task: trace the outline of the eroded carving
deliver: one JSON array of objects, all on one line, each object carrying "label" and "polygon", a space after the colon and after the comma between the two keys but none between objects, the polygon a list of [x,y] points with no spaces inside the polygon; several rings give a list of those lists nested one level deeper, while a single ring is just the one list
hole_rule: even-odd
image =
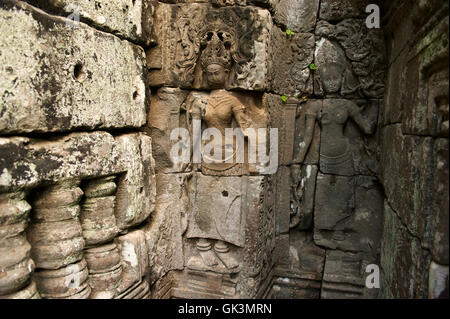
[{"label": "eroded carving", "polygon": [[113,176],[106,177],[90,180],[85,184],[84,191],[85,199],[82,204],[81,208],[80,219],[86,246],[90,246],[107,242],[114,238],[118,232],[114,213],[115,203],[115,197],[116,185],[114,181],[116,177]]},{"label": "eroded carving", "polygon": [[59,269],[51,270],[39,270],[34,273],[34,279],[35,277],[37,287],[42,297],[48,299],[87,299],[91,293],[91,289],[88,283],[88,271],[87,264],[85,259],[81,259],[80,261],[63,267]]},{"label": "eroded carving", "polygon": [[80,210],[79,203],[84,192],[78,187],[80,180],[67,180],[52,186],[50,186],[36,194],[36,198],[32,203],[33,210],[31,223],[27,230],[28,239],[32,245],[31,255],[36,264],[36,268],[53,269],[57,269],[78,261],[82,259],[85,242],[82,236],[82,228],[78,217]]},{"label": "eroded carving", "polygon": [[117,293],[117,289],[121,282],[122,276],[122,267],[119,252],[115,243],[108,244],[93,248],[87,249],[85,252],[85,258],[88,265],[89,273],[89,285],[93,289],[89,299],[94,299],[98,298],[105,299],[112,299]]},{"label": "eroded carving", "polygon": [[[365,25],[363,20],[352,19],[348,19],[333,25],[325,21],[319,21],[317,24],[315,34],[319,37],[315,54],[315,58],[319,73],[316,79],[315,93],[327,96],[327,93],[340,94],[341,96],[358,98],[359,97],[382,98],[384,92],[385,58],[383,36],[380,30],[374,29],[368,29]],[[332,82],[329,76],[326,84],[321,78],[328,75],[334,77]],[[338,82],[342,80],[338,90],[333,82]],[[327,91],[327,87],[333,92]]]},{"label": "eroded carving", "polygon": [[267,11],[251,7],[229,6],[217,8],[209,4],[169,5],[160,3],[157,9],[157,16],[161,17],[161,21],[158,20],[156,30],[159,45],[147,51],[147,58],[150,64],[149,84],[158,86],[162,84],[184,88],[207,89],[200,67],[196,63],[213,35],[221,39],[230,52],[235,63],[231,66],[228,88],[254,89],[259,90],[265,88],[268,64],[266,60],[270,25],[271,27],[270,15]]}]

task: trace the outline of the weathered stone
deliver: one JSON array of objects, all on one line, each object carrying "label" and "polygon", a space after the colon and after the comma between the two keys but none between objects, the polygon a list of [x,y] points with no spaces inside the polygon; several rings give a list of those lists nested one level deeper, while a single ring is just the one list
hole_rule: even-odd
[{"label": "weathered stone", "polygon": [[186,231],[188,214],[190,207],[190,201],[188,183],[190,175],[186,174],[156,174],[156,181],[157,184],[156,205],[149,224],[144,230],[146,236],[149,253],[150,275],[151,279],[150,283],[153,284],[158,278],[162,278],[168,272],[172,270],[183,270],[184,264],[182,234]]},{"label": "weathered stone", "polygon": [[237,294],[237,282],[238,280],[234,274],[222,274],[206,271],[187,269],[187,270],[181,282],[183,283],[180,288],[174,289],[174,297],[179,298],[186,298],[187,296],[198,299],[214,299],[225,298],[229,299],[235,297]]},{"label": "weathered stone", "polygon": [[[438,172],[435,152],[439,152],[438,148],[433,150],[435,143],[431,137],[422,137],[402,134],[400,124],[387,126],[382,133],[382,145],[380,177],[383,183],[387,199],[392,208],[398,215],[402,222],[412,234],[420,238],[422,244],[431,250],[434,237],[433,230],[433,222],[437,215],[444,217],[446,215],[435,214],[436,205],[444,205],[443,200],[435,188],[448,188],[448,182],[439,182],[439,174],[445,174],[445,156],[439,160],[442,169]],[[445,141],[442,145],[441,154],[445,154]]]},{"label": "weathered stone", "polygon": [[[202,253],[203,242],[211,248],[211,243],[207,240],[217,240],[225,243],[226,247],[223,253],[225,261],[219,256],[221,262],[215,257],[215,266],[218,268],[223,268],[235,271],[239,264],[232,255],[235,251],[229,252],[229,243],[233,247],[243,247],[245,242],[245,216],[242,207],[245,197],[245,177],[226,177],[206,176],[199,173],[195,175],[196,181],[195,195],[193,197],[192,211],[188,219],[186,238],[192,238],[198,240],[197,247],[198,251]],[[214,249],[220,253],[223,249],[218,247]],[[228,256],[230,259],[230,268],[227,267]],[[193,253],[190,259],[194,262],[193,257],[198,257]],[[204,261],[206,267],[208,261]],[[208,253],[212,250],[206,250]],[[210,205],[214,202],[214,206]]]},{"label": "weathered stone", "polygon": [[370,14],[365,12],[367,5],[374,3],[374,1],[368,0],[338,0],[340,1],[332,0],[323,0],[320,4],[320,13],[319,15],[320,19],[331,21],[336,21],[351,18],[364,17]]},{"label": "weathered stone", "polygon": [[291,190],[292,184],[290,167],[282,166],[278,168],[276,176],[276,197],[274,205],[275,209],[275,215],[276,235],[285,234],[289,232],[291,210],[290,208]]},{"label": "weathered stone", "polygon": [[[32,245],[31,255],[36,264],[36,268],[53,269],[57,269],[82,259],[85,242],[82,236],[82,228],[77,214],[73,215],[72,208],[79,213],[79,203],[83,193],[79,187],[79,180],[68,180],[49,187],[38,193],[36,200],[32,201],[33,210],[38,213],[32,215],[32,220],[30,225],[27,230],[27,235],[28,239]],[[51,211],[57,211],[62,212],[55,217],[51,216]]]},{"label": "weathered stone", "polygon": [[[366,258],[373,262],[377,262],[376,258],[379,254],[383,220],[383,198],[381,190],[375,179],[371,177],[361,176],[353,178],[324,175],[319,173],[317,184],[315,203],[315,224],[314,239],[316,244],[330,248],[356,252],[364,252],[367,254]],[[330,184],[322,185],[329,180]],[[327,197],[327,204],[323,203]],[[335,178],[335,184],[332,183]]]},{"label": "weathered stone", "polygon": [[402,108],[404,106],[403,99],[407,91],[408,83],[405,79],[408,70],[405,66],[405,56],[401,56],[397,58],[396,62],[392,64],[388,71],[386,79],[386,89],[383,104],[380,111],[380,125],[387,125],[395,123],[401,123],[403,115]]},{"label": "weathered stone", "polygon": [[435,224],[433,247],[433,258],[438,264],[449,265],[449,196],[441,196],[444,194],[448,194],[449,190],[449,143],[448,139],[438,139],[435,144],[436,165],[434,179],[434,191],[431,192],[434,194],[433,207],[435,217],[434,226]]},{"label": "weathered stone", "polygon": [[119,295],[114,298],[116,299],[148,299],[151,292],[150,293],[150,288],[148,283],[145,279],[135,284],[127,290]]},{"label": "weathered stone", "polygon": [[161,173],[178,172],[189,169],[188,163],[183,164],[181,163],[177,164],[173,162],[171,155],[171,150],[177,140],[171,141],[171,135],[174,129],[180,128],[191,129],[188,123],[189,119],[187,116],[185,101],[189,91],[172,88],[163,87],[158,89],[156,94],[152,95],[150,111],[148,117],[148,124],[152,141],[153,156],[156,162],[155,173]]},{"label": "weathered stone", "polygon": [[315,94],[319,96],[327,96],[338,95],[350,98],[359,98],[363,97],[374,98],[382,98],[384,92],[385,60],[383,34],[379,29],[368,29],[363,20],[353,19],[347,19],[335,25],[322,21],[318,22],[315,33],[316,39],[315,60],[317,69],[315,73]]},{"label": "weathered stone", "polygon": [[[375,175],[378,168],[378,162],[376,158],[376,137],[367,141],[365,135],[373,135],[378,117],[378,101],[366,103],[362,100],[363,108],[352,100],[334,99],[326,99],[321,101],[308,101],[304,108],[300,107],[300,118],[298,130],[300,132],[295,140],[300,141],[295,147],[295,155],[294,162],[304,162],[307,154],[312,151],[311,157],[317,156],[317,148],[318,134],[315,127],[316,121],[320,123],[321,130],[320,135],[319,167],[322,173],[349,176],[357,173],[369,175]],[[351,118],[355,124],[345,124]]]},{"label": "weathered stone", "polygon": [[0,241],[5,240],[8,238],[18,235],[24,231],[28,224],[29,215],[31,207],[25,199],[25,192],[16,192],[14,193],[4,193],[0,194]]},{"label": "weathered stone", "polygon": [[288,165],[292,163],[293,157],[295,134],[295,122],[297,106],[297,101],[289,98],[285,104],[282,100],[282,97],[274,94],[264,94],[263,99],[263,104],[268,114],[268,126],[278,130],[278,165]]},{"label": "weathered stone", "polygon": [[287,234],[291,228],[306,230],[312,228],[314,204],[314,197],[316,178],[318,170],[317,166],[309,165],[293,165],[289,167],[280,166],[277,173],[276,200],[274,204],[276,213],[276,234]]},{"label": "weathered stone", "polygon": [[62,268],[55,270],[40,270],[35,272],[33,277],[36,282],[37,287],[40,294],[43,298],[56,299],[87,299],[91,291],[87,281],[88,277],[87,262],[83,259],[76,263],[68,265]]},{"label": "weathered stone", "polygon": [[89,284],[92,289],[94,295],[91,299],[102,297],[106,298],[107,295],[111,295],[110,299],[116,294],[116,290],[121,283],[122,275],[122,267],[119,252],[115,243],[112,243],[97,247],[88,249],[85,252],[85,259],[86,259],[89,271]]},{"label": "weathered stone", "polygon": [[322,101],[316,100],[307,100],[307,103],[298,103],[295,125],[295,131],[294,154],[293,163],[306,164],[312,164],[317,165],[319,162],[320,132],[319,122],[316,119],[316,114],[315,110],[320,109],[322,105]]},{"label": "weathered stone", "polygon": [[118,293],[122,294],[136,283],[140,283],[143,277],[148,270],[149,258],[145,235],[144,231],[140,230],[136,230],[124,235],[116,237],[115,242],[119,250],[122,263],[122,281],[117,289]]},{"label": "weathered stone", "polygon": [[349,252],[344,252],[337,250],[328,250],[326,256],[324,270],[323,281],[321,291],[321,298],[326,299],[353,299],[362,298],[364,293],[364,282],[361,255]]},{"label": "weathered stone", "polygon": [[[319,173],[317,177],[316,186],[316,193],[314,201],[315,205],[314,214],[314,227],[319,230],[326,230],[334,232],[339,231],[335,234],[336,240],[343,240],[342,233],[345,229],[349,227],[350,220],[355,206],[355,177],[330,175]],[[315,237],[317,244],[321,244]]]},{"label": "weathered stone", "polygon": [[32,280],[29,285],[25,288],[17,292],[8,295],[4,295],[0,296],[0,299],[41,299],[39,292],[37,290],[35,282]]},{"label": "weathered stone", "polygon": [[267,296],[264,297],[264,299],[320,299],[320,290],[321,282],[312,280],[294,277],[289,277],[283,273],[283,275],[274,279],[272,283],[271,289]]},{"label": "weathered stone", "polygon": [[99,178],[87,181],[85,188],[85,199],[81,206],[80,220],[83,231],[83,236],[85,240],[86,246],[104,243],[110,241],[117,235],[118,231],[114,214],[116,185],[114,182],[116,176],[107,176],[109,177]]},{"label": "weathered stone", "polygon": [[273,254],[274,254],[274,258],[277,262],[277,265],[284,266],[290,265],[289,264],[289,235],[287,234],[281,234],[277,236],[276,237],[275,244],[275,248]]},{"label": "weathered stone", "polygon": [[274,261],[272,253],[275,243],[275,236],[274,217],[272,212],[264,210],[265,195],[265,189],[267,186],[267,178],[262,176],[248,176],[247,181],[245,199],[243,206],[245,213],[245,229],[246,243],[243,249],[243,261],[241,273],[241,280],[237,284],[237,288],[242,298],[257,298],[262,288],[265,286]]},{"label": "weathered stone", "polygon": [[445,266],[437,264],[433,261],[430,266],[429,281],[429,285],[428,290],[429,288],[428,298],[433,299],[441,298],[442,299],[447,299],[449,295],[449,265]]},{"label": "weathered stone", "polygon": [[301,274],[310,279],[315,280],[321,280],[322,278],[325,256],[325,250],[315,245],[313,241],[312,235],[313,234],[299,231],[291,231],[289,235],[289,250],[290,260],[289,271]]},{"label": "weathered stone", "polygon": [[314,52],[315,38],[313,33],[298,33],[288,36],[280,29],[274,26],[271,32],[271,63],[270,76],[271,90],[277,94],[289,96],[294,96],[311,95],[313,92],[313,81],[312,72],[309,67],[314,58]]},{"label": "weathered stone", "polygon": [[314,165],[291,165],[291,187],[290,192],[291,196],[290,201],[290,220],[289,227],[301,230],[311,230],[313,222],[314,203],[316,184],[316,180],[318,171],[318,167]]},{"label": "weathered stone", "polygon": [[270,43],[270,31],[272,24],[269,11],[253,7],[244,7],[236,6],[215,8],[208,4],[187,4],[172,5],[159,3],[156,9],[155,32],[157,39],[158,45],[147,51],[147,59],[150,70],[148,82],[151,86],[171,86],[185,88],[210,88],[204,80],[204,76],[201,71],[198,59],[202,54],[203,45],[207,44],[213,34],[217,37],[224,36],[223,41],[227,51],[232,57],[232,67],[227,88],[235,88],[251,90],[262,90],[267,87],[269,62],[268,57],[268,50]]},{"label": "weathered stone", "polygon": [[[175,186],[180,185],[186,195],[181,195],[179,201],[186,203],[177,206],[176,212],[185,211],[187,206],[189,213],[186,217],[181,214],[181,226],[187,231],[184,235],[184,250],[185,270],[179,276],[166,274],[166,279],[156,285],[160,291],[155,291],[157,295],[170,293],[174,296],[181,298],[192,296],[199,298],[226,298],[235,297],[254,298],[258,293],[270,271],[273,256],[270,252],[274,246],[274,230],[273,217],[266,216],[263,208],[264,198],[265,176],[255,176],[230,177],[222,176],[206,176],[196,172],[189,180],[190,173],[169,178],[180,180],[172,182]],[[179,191],[175,191],[173,195],[178,196]],[[216,204],[211,210],[211,202]],[[187,193],[193,194],[187,199]],[[164,180],[170,179],[164,175]],[[173,287],[171,293],[168,287]],[[177,277],[173,281],[169,279]]]},{"label": "weathered stone", "polygon": [[0,43],[1,54],[0,63],[4,71],[0,81],[1,94],[0,111],[0,134],[39,132],[57,132],[84,129],[141,127],[146,121],[144,73],[145,57],[142,49],[116,37],[90,28],[81,23],[79,28],[70,28],[66,26],[68,19],[49,15],[22,2],[15,2],[6,1],[0,12],[0,22],[3,32],[9,37],[3,37]]},{"label": "weathered stone", "polygon": [[94,248],[86,249],[84,255],[90,274],[103,273],[109,271],[113,269],[119,268],[121,261],[117,246],[115,243],[111,243],[100,246]]},{"label": "weathered stone", "polygon": [[[2,191],[19,187],[34,187],[41,184],[81,176],[99,176],[112,174],[116,172],[126,171],[128,163],[119,160],[119,151],[112,135],[105,132],[94,132],[92,133],[74,133],[49,141],[44,142],[33,139],[20,137],[0,138],[0,162],[2,169],[0,177],[0,187]],[[134,157],[138,154],[124,154],[124,157]]]},{"label": "weathered stone", "polygon": [[151,155],[151,138],[141,133],[121,135],[114,139],[110,134],[101,132],[93,133],[74,133],[56,140],[42,143],[24,138],[2,139],[0,152],[4,154],[17,154],[13,156],[3,157],[4,163],[2,174],[0,178],[2,189],[9,189],[19,186],[31,187],[42,183],[56,181],[67,178],[82,176],[101,176],[121,173],[117,180],[116,205],[115,216],[118,228],[123,229],[140,223],[146,219],[153,210],[155,194],[154,161]]},{"label": "weathered stone", "polygon": [[27,240],[25,234],[21,234],[16,236],[0,240],[0,295],[7,295],[15,293],[25,287],[29,281],[35,266],[34,262],[30,257],[30,244]]},{"label": "weathered stone", "polygon": [[52,12],[56,14],[60,13],[69,18],[71,14],[78,13],[80,20],[99,29],[110,32],[127,39],[147,44],[150,37],[150,30],[146,29],[147,25],[143,22],[151,17],[146,15],[147,1],[137,0],[128,0],[122,1],[116,0],[112,1],[102,0],[98,0],[94,2],[87,0],[77,1],[76,5],[68,0],[25,0],[31,4],[36,5],[45,10]]},{"label": "weathered stone", "polygon": [[406,71],[406,76],[403,80],[408,89],[402,92],[395,92],[402,96],[402,108],[404,115],[402,119],[402,132],[409,134],[448,137],[448,104],[449,99],[448,42],[448,31],[449,23],[448,18],[444,19],[427,34],[424,39],[418,42],[406,58],[410,59],[405,67]]},{"label": "weathered stone", "polygon": [[151,138],[143,134],[127,134],[116,137],[121,156],[120,160],[124,165],[129,168],[125,174],[120,174],[117,180],[116,202],[115,211],[116,223],[120,230],[133,226],[138,225],[147,219],[154,209],[156,192],[155,174],[154,169],[155,164],[152,155]]},{"label": "weathered stone", "polygon": [[319,0],[294,0],[290,1],[282,0],[274,0],[272,1],[274,20],[275,22],[282,25],[286,28],[296,32],[309,32],[313,30],[315,26],[319,8]]},{"label": "weathered stone", "polygon": [[271,291],[266,298],[283,299],[287,298],[304,299],[318,299],[320,295],[321,284],[325,259],[325,251],[314,244],[311,233],[296,231],[289,232],[289,264],[286,266],[278,266],[274,273],[275,277],[273,280]]},{"label": "weathered stone", "polygon": [[428,294],[428,271],[431,261],[431,257],[428,251],[424,250],[421,243],[416,237],[411,235],[408,229],[404,226],[399,218],[386,201],[385,202],[384,222],[381,251],[381,268],[382,270],[380,288],[380,298],[427,298]]}]

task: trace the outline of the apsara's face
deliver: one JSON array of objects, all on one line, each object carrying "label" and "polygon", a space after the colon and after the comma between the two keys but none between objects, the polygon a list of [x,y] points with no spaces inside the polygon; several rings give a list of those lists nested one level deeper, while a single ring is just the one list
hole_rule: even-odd
[{"label": "apsara's face", "polygon": [[206,69],[206,74],[208,83],[216,87],[222,87],[226,84],[225,83],[228,73],[226,69],[222,66],[218,64],[210,64]]},{"label": "apsara's face", "polygon": [[339,93],[342,85],[343,71],[343,69],[334,64],[328,64],[330,65],[325,65],[320,71],[320,76],[322,81],[323,87],[326,93],[330,93],[332,94]]}]

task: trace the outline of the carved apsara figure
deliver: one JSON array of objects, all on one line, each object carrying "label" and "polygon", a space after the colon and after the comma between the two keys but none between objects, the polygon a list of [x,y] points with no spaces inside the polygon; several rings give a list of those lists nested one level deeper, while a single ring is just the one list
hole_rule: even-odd
[{"label": "carved apsara figure", "polygon": [[[354,205],[354,182],[352,177],[356,174],[354,166],[354,162],[349,140],[344,134],[345,125],[350,118],[358,125],[365,134],[373,134],[376,122],[370,121],[362,115],[361,109],[354,101],[338,98],[344,81],[342,75],[345,67],[338,63],[333,62],[324,65],[320,71],[320,76],[327,99],[309,103],[306,115],[306,122],[304,144],[296,160],[303,162],[312,140],[315,121],[319,121],[321,132],[319,163],[320,172],[317,183],[315,205],[315,227],[322,230],[333,230],[333,240],[343,241],[345,237],[343,232],[348,226]],[[320,200],[324,197],[328,200]]]},{"label": "carved apsara figure", "polygon": [[[215,155],[211,160],[209,152],[202,152],[201,172],[206,175],[223,176],[214,179],[209,186],[205,184],[201,187],[214,187],[213,185],[224,185],[226,189],[208,189],[207,193],[197,194],[198,200],[204,202],[209,199],[213,202],[214,196],[219,196],[224,205],[221,207],[196,204],[191,215],[187,232],[187,238],[197,238],[196,248],[206,269],[217,266],[221,261],[228,270],[236,269],[240,264],[228,249],[230,243],[240,247],[244,246],[243,225],[243,218],[241,218],[240,197],[240,186],[237,190],[237,185],[231,186],[229,182],[220,183],[220,179],[229,177],[242,175],[244,167],[243,163],[236,160],[236,155],[242,146],[234,140],[232,144],[225,140],[226,129],[238,126],[244,130],[250,126],[250,121],[245,112],[245,107],[238,98],[225,89],[228,78],[233,62],[233,58],[229,48],[231,39],[225,37],[219,32],[211,31],[208,36],[208,41],[200,59],[203,75],[208,85],[212,90],[209,95],[193,93],[188,102],[192,120],[201,119],[207,128],[217,129],[221,134],[221,138],[209,140],[207,144],[220,148],[222,152],[222,160]],[[188,261],[188,266],[199,268],[198,259],[194,256]],[[241,180],[236,177],[236,181]]]}]

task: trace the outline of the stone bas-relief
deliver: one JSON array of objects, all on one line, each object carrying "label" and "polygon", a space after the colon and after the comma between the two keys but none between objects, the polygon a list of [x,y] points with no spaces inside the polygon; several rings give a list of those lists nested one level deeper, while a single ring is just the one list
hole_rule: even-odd
[{"label": "stone bas-relief", "polygon": [[251,90],[262,90],[267,87],[268,63],[268,53],[270,38],[271,21],[269,12],[256,7],[228,6],[216,8],[210,5],[200,3],[172,5],[163,3],[159,3],[156,9],[155,33],[158,45],[146,51],[149,71],[148,84],[152,86],[168,86],[186,88],[207,89],[200,67],[197,62],[205,46],[213,34],[222,38],[232,52],[235,63],[230,71],[227,88],[235,88]]},{"label": "stone bas-relief", "polygon": [[[382,29],[369,29],[365,24],[367,0],[149,0],[78,1],[81,24],[74,29],[68,0],[2,1],[0,21],[3,30],[0,40],[0,298],[21,299],[256,298],[440,298],[448,296],[448,198],[439,195],[448,191],[448,4],[443,1],[383,3]],[[278,129],[278,168],[272,175],[263,175],[264,159],[250,162],[251,146],[268,150],[270,140],[251,137],[251,129],[268,131]],[[366,265],[380,265],[381,275],[380,289],[366,287]],[[182,162],[174,157],[174,144],[187,151]],[[172,139],[176,128],[190,137],[186,140]],[[226,130],[232,128],[237,136],[227,141]]]},{"label": "stone bas-relief", "polygon": [[[138,226],[148,217],[153,207],[155,185],[154,181],[153,160],[147,156],[151,150],[151,139],[141,133],[119,135],[115,137],[105,132],[75,133],[48,141],[26,138],[2,138],[1,145],[2,160],[8,158],[13,161],[3,165],[1,192],[0,245],[2,253],[0,260],[1,272],[6,274],[0,281],[0,298],[62,298],[66,299],[105,298],[149,297],[149,284],[143,279],[148,262],[148,254],[145,248],[145,235],[141,231],[140,249],[134,248],[133,244],[115,245],[112,241],[124,242],[138,230],[119,236],[118,231],[126,232],[129,227]],[[141,266],[138,277],[130,280],[130,271],[125,262],[130,254],[134,254],[132,264]],[[10,254],[11,249],[18,253]]]},{"label": "stone bas-relief", "polygon": [[271,45],[270,52],[272,65],[270,71],[270,86],[271,90],[280,95],[295,96],[304,96],[313,94],[313,73],[309,67],[314,59],[314,53],[315,37],[313,33],[295,33],[289,36],[276,26],[273,26],[271,32]]},{"label": "stone bas-relief", "polygon": [[[315,31],[316,38],[315,61],[318,69],[315,75],[315,86],[314,91],[316,95],[328,97],[330,93],[335,96],[338,95],[349,98],[382,98],[384,91],[384,81],[386,64],[384,52],[385,48],[383,40],[383,33],[378,29],[368,29],[365,25],[364,20],[354,19],[346,19],[334,25],[323,20],[318,22]],[[339,89],[332,89],[331,92],[327,90],[325,81],[320,79],[324,76],[328,76],[328,90],[334,86],[329,82],[341,81]]]}]

